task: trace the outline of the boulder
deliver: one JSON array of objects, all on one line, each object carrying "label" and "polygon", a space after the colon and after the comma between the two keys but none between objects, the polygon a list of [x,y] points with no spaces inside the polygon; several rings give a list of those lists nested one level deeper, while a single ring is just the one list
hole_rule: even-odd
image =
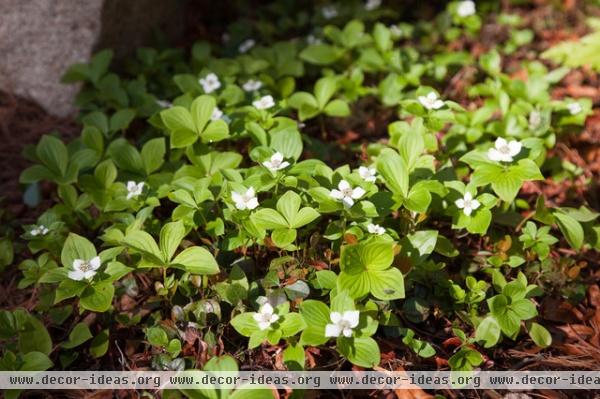
[{"label": "boulder", "polygon": [[79,89],[77,85],[64,85],[59,80],[72,63],[87,62],[96,50],[107,47],[114,48],[117,59],[127,55],[138,46],[151,44],[154,34],[159,31],[174,39],[182,30],[183,9],[182,0],[59,0],[1,0],[0,8],[0,89],[37,102],[50,114],[61,117],[70,116],[77,112],[72,102]]}]

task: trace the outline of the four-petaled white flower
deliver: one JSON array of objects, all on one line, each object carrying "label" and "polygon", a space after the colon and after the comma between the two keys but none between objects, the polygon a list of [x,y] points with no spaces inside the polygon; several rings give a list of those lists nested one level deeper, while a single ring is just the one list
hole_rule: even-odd
[{"label": "four-petaled white flower", "polygon": [[129,199],[134,198],[142,194],[143,188],[145,184],[144,182],[137,183],[134,181],[128,181],[127,184],[127,197],[125,198]]},{"label": "four-petaled white flower", "polygon": [[245,53],[255,46],[256,43],[254,39],[248,39],[246,40],[240,44],[238,49],[240,53]]},{"label": "four-petaled white flower", "polygon": [[247,92],[251,92],[259,90],[262,86],[263,84],[261,81],[257,80],[250,79],[243,84],[243,89]]},{"label": "four-petaled white flower", "polygon": [[522,144],[516,140],[512,140],[509,142],[503,138],[499,137],[495,142],[495,147],[488,150],[488,158],[493,161],[511,162],[513,161],[513,157],[519,154],[522,148]]},{"label": "four-petaled white flower", "polygon": [[390,26],[389,27],[390,32],[393,37],[400,37],[402,34],[402,30],[395,24],[394,24]]},{"label": "four-petaled white flower", "polygon": [[418,100],[421,104],[422,105],[429,110],[435,109],[433,110],[435,110],[439,109],[443,107],[445,103],[438,97],[437,93],[433,92],[429,92],[426,96],[420,96],[419,95]]},{"label": "four-petaled white flower", "polygon": [[211,116],[211,120],[214,121],[221,119],[222,119],[223,116],[223,112],[217,107],[215,107],[212,112]]},{"label": "four-petaled white flower", "polygon": [[260,330],[264,330],[270,327],[272,323],[279,321],[279,316],[276,314],[274,314],[274,310],[272,306],[268,303],[264,303],[259,309],[259,311],[253,315],[254,320],[256,321]]},{"label": "four-petaled white flower", "polygon": [[346,207],[352,207],[355,200],[360,198],[366,193],[364,189],[360,187],[352,188],[349,183],[345,180],[341,180],[338,185],[338,189],[331,190],[330,195],[334,199],[342,201]]},{"label": "four-petaled white flower", "polygon": [[578,102],[568,103],[567,107],[571,115],[575,115],[578,114],[583,110],[581,104]]},{"label": "four-petaled white flower", "polygon": [[281,153],[277,152],[271,156],[270,160],[264,161],[262,164],[271,171],[273,172],[278,171],[285,168],[289,166],[291,164],[288,162],[283,160],[283,156]]},{"label": "four-petaled white flower", "polygon": [[379,235],[383,235],[385,232],[385,228],[377,224],[370,223],[367,227],[368,232],[372,234]]},{"label": "four-petaled white flower", "polygon": [[254,209],[258,207],[259,203],[256,197],[255,191],[253,187],[249,187],[245,193],[239,193],[233,191],[231,195],[237,209],[242,210],[246,210],[246,209],[250,210]]},{"label": "four-petaled white flower", "polygon": [[338,312],[330,312],[330,319],[333,324],[327,324],[325,330],[325,337],[338,337],[342,335],[348,338],[352,336],[352,330],[359,325],[359,311],[346,311],[342,313]]},{"label": "four-petaled white flower", "polygon": [[207,74],[204,78],[199,79],[199,82],[202,87],[204,91],[204,92],[208,94],[213,92],[221,87],[221,83],[218,78],[216,74],[212,73]]},{"label": "four-petaled white flower", "polygon": [[34,227],[30,232],[30,233],[32,236],[45,235],[49,232],[49,230],[46,226],[42,225],[41,225]]},{"label": "four-petaled white flower", "polygon": [[367,0],[367,2],[365,4],[365,9],[369,11],[376,9],[380,7],[382,2],[381,0]]},{"label": "four-petaled white flower", "polygon": [[322,42],[322,40],[312,34],[311,34],[306,37],[306,39],[307,43],[312,45],[315,44],[321,44]]},{"label": "four-petaled white flower", "polygon": [[258,100],[253,101],[252,105],[256,108],[260,110],[268,109],[274,106],[275,105],[273,97],[271,95],[267,95],[262,97]]},{"label": "four-petaled white flower", "polygon": [[330,5],[322,8],[322,14],[325,19],[330,19],[334,18],[338,15],[338,11],[336,7],[332,5]]},{"label": "four-petaled white flower", "polygon": [[455,204],[459,209],[463,209],[463,211],[466,216],[470,216],[473,211],[479,208],[481,204],[478,200],[473,198],[472,194],[470,192],[466,192],[463,198],[455,200]]},{"label": "four-petaled white flower", "polygon": [[101,262],[100,257],[97,256],[89,260],[75,259],[72,265],[74,270],[68,272],[68,277],[73,280],[80,281],[84,279],[90,279],[97,273],[97,269],[101,266]]},{"label": "four-petaled white flower", "polygon": [[358,170],[360,177],[364,180],[368,182],[375,182],[376,180],[376,169],[363,166],[360,166]]},{"label": "four-petaled white flower", "polygon": [[467,17],[473,15],[476,11],[476,7],[474,2],[470,0],[464,0],[459,3],[457,9],[457,14],[461,17]]}]

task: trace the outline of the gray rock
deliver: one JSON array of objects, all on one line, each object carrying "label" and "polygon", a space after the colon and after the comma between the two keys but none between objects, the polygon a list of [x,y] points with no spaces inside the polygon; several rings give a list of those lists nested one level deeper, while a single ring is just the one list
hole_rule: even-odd
[{"label": "gray rock", "polygon": [[182,31],[182,0],[171,1],[151,0],[1,0],[0,5],[0,89],[38,102],[48,113],[62,117],[73,115],[76,111],[73,105],[73,100],[79,89],[76,85],[67,85],[60,83],[61,76],[72,63],[87,62],[96,49],[113,46],[117,58],[126,56],[136,47],[149,43],[157,28],[172,38]]}]

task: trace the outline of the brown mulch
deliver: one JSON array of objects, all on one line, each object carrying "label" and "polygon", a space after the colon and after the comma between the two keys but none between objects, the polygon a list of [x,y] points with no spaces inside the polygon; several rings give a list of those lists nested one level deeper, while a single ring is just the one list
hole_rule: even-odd
[{"label": "brown mulch", "polygon": [[13,215],[19,216],[27,210],[22,203],[22,188],[19,182],[19,175],[31,163],[22,156],[23,149],[28,145],[35,145],[41,136],[53,132],[58,132],[62,138],[74,138],[80,131],[78,124],[71,118],[58,118],[47,113],[36,103],[0,91],[0,196],[5,198],[4,204]]}]

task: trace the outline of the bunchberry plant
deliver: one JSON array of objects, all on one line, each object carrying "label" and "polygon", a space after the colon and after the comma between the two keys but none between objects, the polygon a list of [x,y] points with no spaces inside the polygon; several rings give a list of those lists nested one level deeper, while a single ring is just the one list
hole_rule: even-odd
[{"label": "bunchberry plant", "polygon": [[[227,352],[246,359],[260,353],[275,368],[300,369],[347,361],[363,368],[375,367],[392,352],[406,350],[413,357],[445,359],[453,371],[484,367],[494,348],[520,339],[544,349],[553,341],[534,299],[559,288],[540,283],[540,276],[557,272],[566,252],[577,258],[600,248],[598,214],[580,197],[569,206],[553,206],[530,193],[544,181],[575,178],[574,171],[556,165],[552,155],[558,140],[579,130],[592,110],[590,99],[558,99],[549,92],[569,70],[550,67],[531,56],[516,61],[527,80],[509,70],[502,59],[530,42],[519,35],[496,49],[460,51],[450,45],[454,39],[472,43],[480,31],[486,5],[469,1],[451,1],[436,20],[404,23],[381,1],[331,3],[275,24],[263,15],[260,24],[233,26],[226,44],[199,41],[186,53],[170,49],[141,49],[128,71],[119,76],[111,72],[109,50],[98,53],[89,64],[72,66],[64,80],[84,83],[77,103],[81,108],[82,134],[68,144],[49,134],[26,152],[34,165],[23,171],[20,182],[35,189],[42,182],[52,182],[51,204],[34,224],[22,226],[20,245],[36,256],[22,261],[20,287],[33,287],[44,295],[38,310],[62,329],[93,313],[98,317],[91,340],[81,326],[57,349],[64,368],[75,347],[101,359],[124,328],[143,345],[148,366],[162,370],[238,368]],[[51,368],[53,363],[45,333],[32,343],[21,337],[30,324],[41,324],[33,314],[20,310],[2,313],[0,322],[7,325],[0,368]],[[218,397],[211,387],[201,391],[182,391],[188,397]],[[0,237],[0,269],[13,260],[5,260],[7,241]],[[450,350],[434,340],[442,337],[456,341]],[[221,392],[220,397],[245,397],[240,392]],[[284,12],[276,7],[269,10],[283,19]],[[503,23],[519,25],[506,16]]]}]

